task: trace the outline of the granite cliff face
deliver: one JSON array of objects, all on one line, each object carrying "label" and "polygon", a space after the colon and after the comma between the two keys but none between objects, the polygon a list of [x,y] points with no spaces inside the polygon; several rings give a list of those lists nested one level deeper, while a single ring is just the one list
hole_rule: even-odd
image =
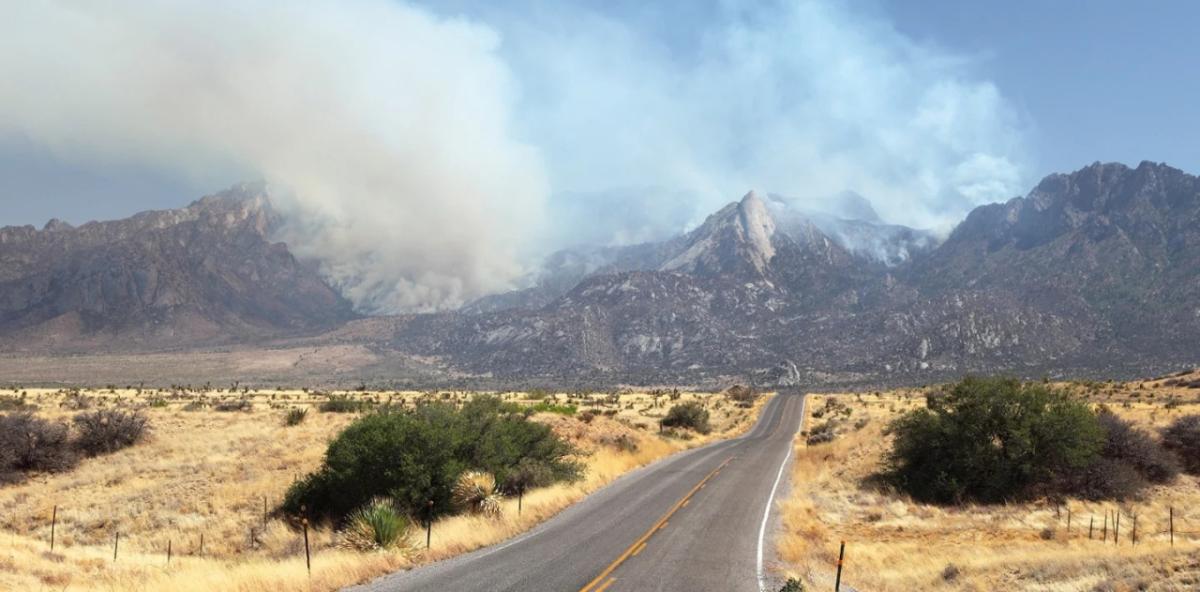
[{"label": "granite cliff face", "polygon": [[0,228],[0,334],[7,349],[52,345],[62,348],[176,347],[208,342],[227,342],[321,330],[335,326],[353,317],[348,304],[309,267],[298,262],[283,244],[271,242],[268,237],[276,221],[261,187],[245,185],[200,200],[180,210],[146,212],[124,220],[88,223],[77,228],[53,220],[40,230],[30,226]]},{"label": "granite cliff face", "polygon": [[663,243],[609,250],[599,263],[575,270],[573,289],[541,290],[536,300],[515,299],[484,313],[438,315],[407,326],[393,342],[401,350],[437,355],[463,371],[495,375],[578,378],[584,381],[703,381],[750,374],[765,382],[912,382],[968,372],[1060,373],[1122,373],[1196,362],[1200,355],[1200,181],[1166,165],[1143,163],[1134,169],[1117,164],[1096,164],[1071,174],[1046,177],[1028,196],[976,209],[941,245],[930,234],[867,220],[831,220],[769,208],[755,193],[720,210],[692,233]]},{"label": "granite cliff face", "polygon": [[943,242],[927,232],[881,223],[863,200],[850,200],[861,220],[822,212],[794,211],[754,192],[716,212],[694,230],[666,241],[622,247],[577,248],[552,255],[527,288],[479,300],[455,312],[346,323],[355,316],[347,302],[319,277],[316,265],[297,262],[283,245],[269,241],[275,221],[265,197],[253,187],[236,188],[175,211],[145,213],[123,221],[71,226],[53,221],[40,231],[30,227],[0,229],[0,347],[10,350],[33,344],[56,350],[128,348],[147,350],[272,339],[277,344],[355,344],[369,348],[372,368],[408,368],[407,360],[462,383],[475,380],[590,385],[625,383],[710,383],[750,379],[762,384],[921,383],[971,372],[1007,372],[1028,376],[1141,374],[1200,361],[1200,180],[1163,164],[1143,163],[1136,168],[1098,163],[1070,174],[1049,176],[1024,197],[975,209]]}]

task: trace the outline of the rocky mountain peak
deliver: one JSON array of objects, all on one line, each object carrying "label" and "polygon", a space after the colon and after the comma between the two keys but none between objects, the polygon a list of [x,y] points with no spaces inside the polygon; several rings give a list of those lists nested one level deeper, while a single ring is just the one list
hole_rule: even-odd
[{"label": "rocky mountain peak", "polygon": [[772,240],[776,230],[776,225],[764,201],[752,190],[738,202],[730,204],[708,217],[701,226],[687,235],[682,250],[661,265],[660,269],[666,271],[678,271],[703,275],[720,275],[725,274],[763,276],[776,251]]}]

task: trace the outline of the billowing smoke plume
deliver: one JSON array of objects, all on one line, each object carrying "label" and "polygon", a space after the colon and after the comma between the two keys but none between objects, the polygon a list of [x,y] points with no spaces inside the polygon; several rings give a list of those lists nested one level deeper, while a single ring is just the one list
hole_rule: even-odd
[{"label": "billowing smoke plume", "polygon": [[520,241],[535,237],[548,187],[536,150],[514,139],[508,126],[516,91],[506,66],[496,55],[497,36],[491,30],[459,20],[437,19],[427,12],[386,0],[287,2],[228,0],[196,2],[129,2],[19,2],[7,6],[0,30],[0,129],[21,134],[78,158],[147,162],[186,171],[219,166],[263,177],[277,190],[291,224],[285,237],[300,256],[320,256],[330,276],[361,309],[372,311],[425,310],[449,306],[504,286],[519,273]]},{"label": "billowing smoke plume", "polygon": [[[699,2],[693,0],[593,3],[591,9],[568,7],[515,10],[507,1],[484,17],[504,33],[503,52],[527,89],[521,117],[550,157],[553,189],[578,191],[570,205],[554,199],[552,207],[591,221],[611,219],[611,207],[626,203],[608,190],[616,186],[654,200],[685,199],[693,222],[753,188],[804,200],[823,200],[850,190],[868,198],[886,221],[946,230],[975,205],[1013,197],[1027,190],[1024,168],[1024,136],[1020,119],[994,85],[976,74],[980,64],[937,48],[916,44],[871,12],[851,11],[848,4],[831,0],[771,0],[756,2]],[[631,211],[628,223],[635,230],[651,223],[644,215],[677,215],[683,208],[663,205]],[[469,0],[466,11],[484,10],[485,2]]]},{"label": "billowing smoke plume", "polygon": [[363,311],[406,311],[444,308],[508,286],[546,250],[573,242],[633,242],[675,233],[753,187],[792,198],[798,207],[851,190],[868,198],[885,221],[945,229],[974,205],[1016,195],[1024,184],[1022,123],[993,85],[977,76],[973,62],[911,41],[882,21],[828,0],[705,3],[687,0],[661,2],[563,3],[448,0],[417,6],[400,0],[204,1],[12,2],[0,26],[0,136],[13,133],[74,159],[154,165],[186,174],[220,168],[248,178],[263,177],[280,191],[289,222],[284,237],[298,254],[323,260],[326,272]]}]

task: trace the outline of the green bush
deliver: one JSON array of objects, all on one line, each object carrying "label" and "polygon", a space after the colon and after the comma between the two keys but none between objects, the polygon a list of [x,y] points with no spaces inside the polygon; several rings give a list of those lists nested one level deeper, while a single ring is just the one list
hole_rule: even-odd
[{"label": "green bush", "polygon": [[972,501],[991,503],[1027,497],[1062,477],[1087,468],[1097,460],[1106,437],[1094,414],[1086,405],[1042,384],[1023,384],[1015,379],[969,377],[928,399],[926,408],[907,413],[889,426],[894,445],[887,457],[885,475],[892,484],[918,500],[941,503]]},{"label": "green bush", "polygon": [[706,433],[710,432],[709,419],[709,412],[698,402],[694,401],[672,406],[661,422],[662,426],[670,428],[675,427],[692,429],[700,433]]},{"label": "green bush", "polygon": [[453,490],[459,476],[468,469],[491,473],[498,483],[506,483],[523,463],[538,467],[532,487],[577,478],[581,467],[570,458],[576,451],[546,426],[528,421],[518,407],[491,397],[482,397],[464,404],[460,411],[451,403],[434,402],[421,405],[414,410],[373,413],[356,420],[330,443],[322,467],[293,485],[285,496],[283,511],[297,516],[304,505],[308,516],[323,516],[339,521],[374,497],[388,496],[403,510],[424,519],[429,499],[433,501],[435,515],[453,512]]},{"label": "green bush", "polygon": [[1189,474],[1200,475],[1200,415],[1189,415],[1177,419],[1163,431],[1163,445],[1177,454],[1182,462],[1183,469]]},{"label": "green bush", "polygon": [[545,412],[563,415],[572,416],[576,413],[577,409],[574,405],[566,404],[557,404],[545,401],[542,401],[530,407],[531,411],[535,413]]}]

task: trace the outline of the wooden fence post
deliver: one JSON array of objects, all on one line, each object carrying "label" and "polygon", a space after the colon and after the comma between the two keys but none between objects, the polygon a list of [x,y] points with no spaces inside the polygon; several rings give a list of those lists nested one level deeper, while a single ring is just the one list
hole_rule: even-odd
[{"label": "wooden fence post", "polygon": [[1169,520],[1170,542],[1171,546],[1174,546],[1174,518],[1173,505],[1170,508]]},{"label": "wooden fence post", "polygon": [[837,573],[835,583],[835,592],[840,592],[840,584],[844,562],[845,542],[843,539],[840,546],[839,557],[837,564]]},{"label": "wooden fence post", "polygon": [[53,506],[52,517],[51,536],[50,541],[50,550],[53,551],[55,547],[56,519],[57,519],[57,505]]},{"label": "wooden fence post", "polygon": [[115,562],[118,556],[119,538],[119,531],[116,531],[114,538],[114,546],[113,561]]},{"label": "wooden fence post", "polygon": [[311,558],[308,529],[308,522],[307,518],[302,519],[306,560],[306,568],[310,577],[311,577]]},{"label": "wooden fence post", "polygon": [[1107,536],[1109,517],[1109,510],[1105,510],[1104,522],[1102,534],[1102,539],[1105,543],[1107,540]]},{"label": "wooden fence post", "polygon": [[1091,515],[1089,521],[1089,527],[1088,536],[1089,540],[1092,540],[1093,536],[1094,519],[1094,515]]},{"label": "wooden fence post", "polygon": [[1115,515],[1114,538],[1114,544],[1119,546],[1119,533],[1120,511],[1119,509],[1114,511]]}]

